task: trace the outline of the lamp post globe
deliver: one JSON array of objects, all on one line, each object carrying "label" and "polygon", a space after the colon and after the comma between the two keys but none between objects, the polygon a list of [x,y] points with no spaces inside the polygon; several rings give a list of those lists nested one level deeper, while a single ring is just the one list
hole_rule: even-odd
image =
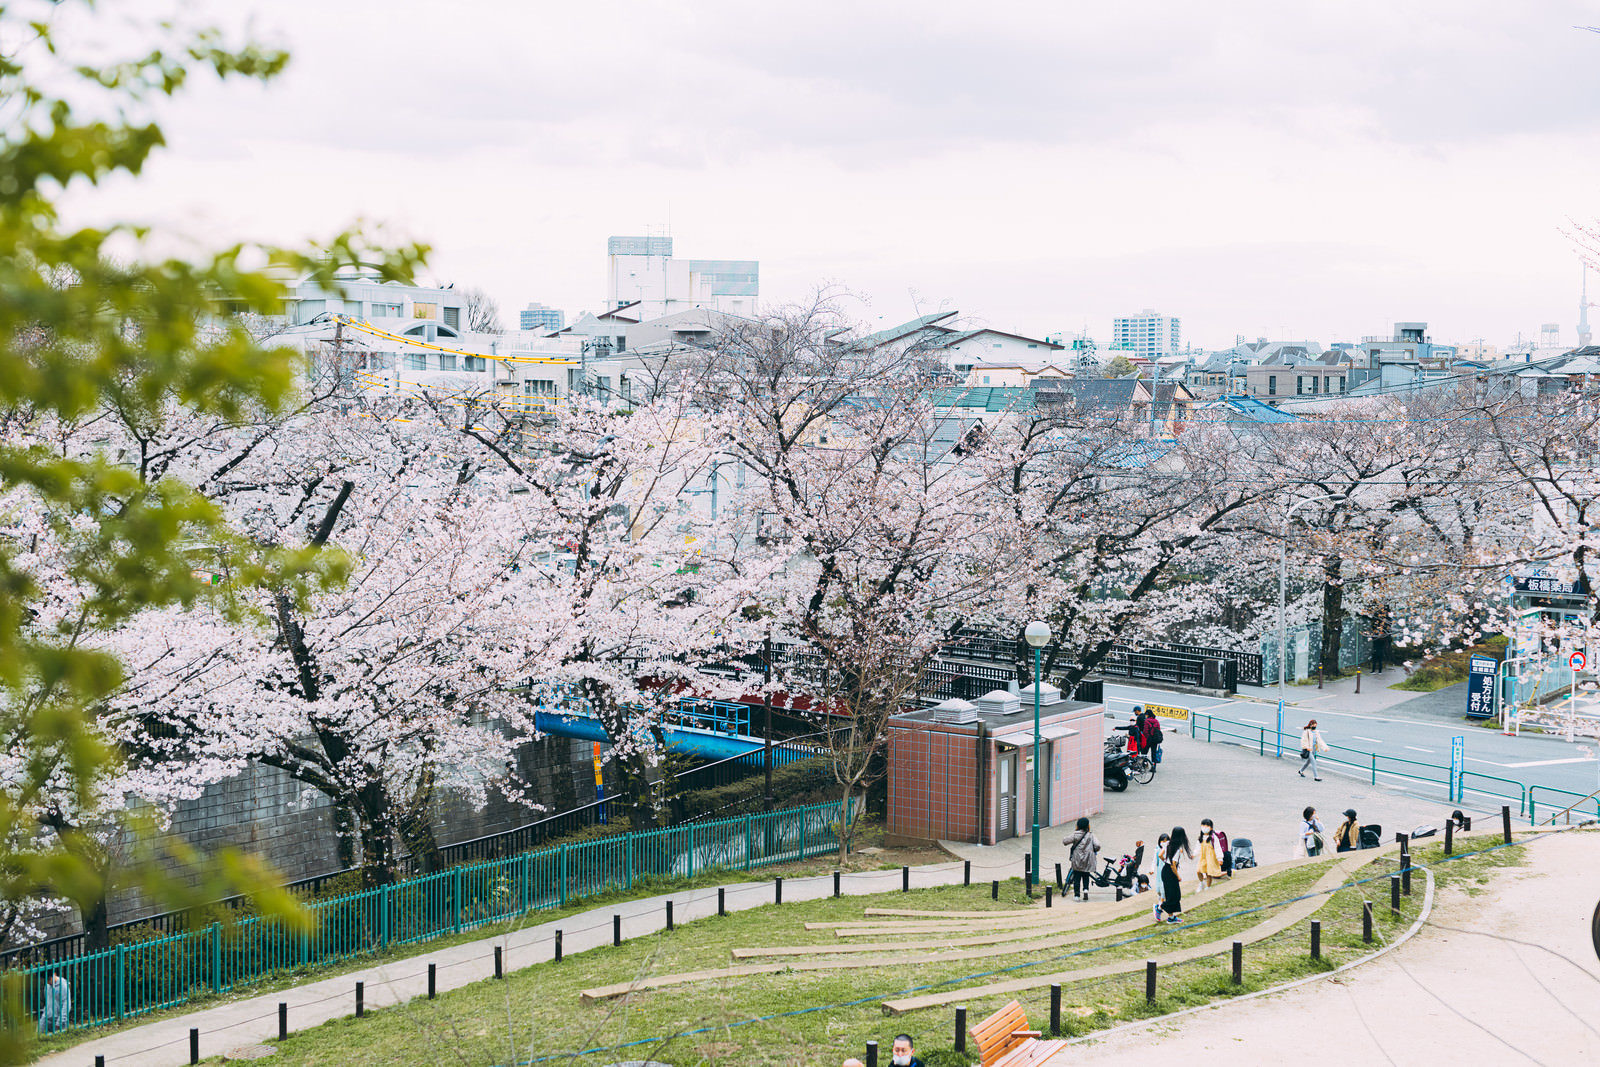
[{"label": "lamp post globe", "polygon": [[1042,759],[1042,746],[1040,722],[1041,656],[1043,647],[1050,641],[1052,634],[1048,624],[1038,619],[1027,624],[1023,634],[1025,641],[1033,648],[1034,660],[1033,696],[1034,700],[1034,730],[1032,760],[1031,852],[1032,868],[1035,880],[1040,877],[1040,767]]}]

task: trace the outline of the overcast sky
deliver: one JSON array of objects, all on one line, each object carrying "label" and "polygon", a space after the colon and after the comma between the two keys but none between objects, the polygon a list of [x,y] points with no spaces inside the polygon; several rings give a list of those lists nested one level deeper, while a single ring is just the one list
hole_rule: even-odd
[{"label": "overcast sky", "polygon": [[576,312],[604,302],[606,236],[671,231],[679,257],[759,259],[764,301],[795,301],[823,282],[865,295],[872,324],[955,308],[980,323],[1034,333],[1087,330],[1104,345],[1113,316],[1151,307],[1182,317],[1185,339],[1211,348],[1258,336],[1336,340],[1387,332],[1395,319],[1426,320],[1435,339],[1512,342],[1551,320],[1573,341],[1581,267],[1563,227],[1600,214],[1600,36],[1573,27],[1600,23],[1600,0],[1351,0],[1099,3],[811,2],[807,4],[356,0],[195,0],[189,14],[251,23],[259,37],[293,51],[291,70],[266,88],[202,83],[162,113],[171,147],[138,183],[97,192],[89,212],[154,221],[212,241],[326,235],[360,216],[433,244],[436,276],[489,289],[508,320],[531,299]]}]

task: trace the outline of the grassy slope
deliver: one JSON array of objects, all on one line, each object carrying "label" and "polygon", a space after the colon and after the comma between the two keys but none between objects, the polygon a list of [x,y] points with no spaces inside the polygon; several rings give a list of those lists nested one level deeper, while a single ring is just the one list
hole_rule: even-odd
[{"label": "grassy slope", "polygon": [[[641,976],[728,965],[728,948],[741,945],[826,943],[831,933],[803,930],[804,921],[862,918],[863,907],[881,906],[972,911],[1015,907],[1025,902],[1015,881],[1003,885],[1002,900],[991,903],[986,889],[956,887],[769,907],[681,926],[678,930],[519,971],[503,983],[487,982],[367,1017],[333,1022],[287,1041],[276,1058],[279,1063],[313,1065],[448,1063],[506,1063],[706,1028],[709,1032],[579,1058],[581,1064],[653,1057],[673,1063],[807,1064],[837,1063],[875,1038],[884,1043],[901,1027],[919,1035],[919,1050],[928,1058],[951,1046],[951,1013],[938,1009],[887,1021],[876,1003],[887,994],[973,974],[1017,967],[1088,948],[840,972],[791,972],[682,986],[585,1007],[578,990]],[[1065,987],[1064,1023],[1069,1032],[1079,1033],[1278,983],[1334,966],[1370,951],[1360,939],[1361,900],[1374,900],[1380,939],[1413,920],[1421,895],[1407,899],[1399,919],[1388,916],[1386,880],[1337,892],[1318,916],[1323,925],[1323,961],[1308,959],[1304,925],[1246,950],[1244,986],[1232,985],[1225,954],[1183,965],[1162,976],[1156,1004],[1144,1002],[1142,973]],[[1179,947],[1224,939],[1261,921],[1259,913],[1183,930],[1153,927],[1141,939],[1091,955],[1024,968],[993,980],[1091,965],[1115,958],[1138,959]],[[1221,898],[1193,897],[1186,916],[1199,920],[1295,896],[1318,878],[1327,865],[1316,862]],[[1443,867],[1451,879],[1477,879],[1488,865],[1514,861],[1514,850]],[[1048,988],[1019,997],[1036,1027],[1048,1026]],[[735,1027],[740,1020],[860,1000],[866,1002]],[[974,999],[966,1004],[973,1020],[999,1006],[1002,998]]]}]

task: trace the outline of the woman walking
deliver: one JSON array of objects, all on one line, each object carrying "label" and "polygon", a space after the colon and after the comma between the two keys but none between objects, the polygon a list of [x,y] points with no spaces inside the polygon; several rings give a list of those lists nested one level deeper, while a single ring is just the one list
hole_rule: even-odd
[{"label": "woman walking", "polygon": [[1180,862],[1182,858],[1194,859],[1185,830],[1181,827],[1174,827],[1164,849],[1159,856],[1162,900],[1152,908],[1156,923],[1163,922],[1163,912],[1167,923],[1176,924],[1181,921],[1179,917],[1181,912]]},{"label": "woman walking", "polygon": [[1321,736],[1317,721],[1311,718],[1302,730],[1301,739],[1301,755],[1303,762],[1299,772],[1300,776],[1304,778],[1307,767],[1311,770],[1314,781],[1321,781],[1316,762],[1316,753],[1328,751],[1328,747]]},{"label": "woman walking", "polygon": [[1089,818],[1081,817],[1077,820],[1075,831],[1062,841],[1069,848],[1070,880],[1075,900],[1087,900],[1087,891],[1093,875],[1101,846],[1091,831]]},{"label": "woman walking", "polygon": [[1212,820],[1208,819],[1203,820],[1197,840],[1198,847],[1196,871],[1200,891],[1210,887],[1215,879],[1221,877],[1223,873],[1221,858],[1222,848]]},{"label": "woman walking", "polygon": [[1303,822],[1301,830],[1301,836],[1302,844],[1308,857],[1314,857],[1320,855],[1325,843],[1325,829],[1323,825],[1316,817],[1315,807],[1307,806],[1303,812]]}]

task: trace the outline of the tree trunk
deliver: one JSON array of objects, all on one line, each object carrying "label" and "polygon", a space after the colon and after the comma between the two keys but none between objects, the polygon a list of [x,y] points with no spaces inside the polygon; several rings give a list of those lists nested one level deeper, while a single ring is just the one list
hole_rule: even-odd
[{"label": "tree trunk", "polygon": [[1324,557],[1323,567],[1322,606],[1322,633],[1320,659],[1324,674],[1337,676],[1340,668],[1339,658],[1345,613],[1343,605],[1342,560],[1338,555]]},{"label": "tree trunk", "polygon": [[109,948],[109,908],[107,895],[102,887],[94,899],[83,911],[84,939],[84,952],[96,952]]},{"label": "tree trunk", "polygon": [[360,839],[360,819],[349,804],[334,801],[334,817],[338,860],[341,870],[350,870],[358,865],[358,846]]},{"label": "tree trunk", "polygon": [[394,827],[392,806],[386,792],[380,784],[372,783],[362,789],[357,799],[361,815],[360,824],[362,851],[362,880],[364,887],[370,888],[392,883],[394,879],[393,858]]},{"label": "tree trunk", "polygon": [[854,792],[854,784],[848,784],[843,787],[841,807],[839,814],[839,830],[838,839],[839,843],[838,862],[843,867],[848,858],[850,844],[853,837],[855,820],[849,817],[851,800]]}]

